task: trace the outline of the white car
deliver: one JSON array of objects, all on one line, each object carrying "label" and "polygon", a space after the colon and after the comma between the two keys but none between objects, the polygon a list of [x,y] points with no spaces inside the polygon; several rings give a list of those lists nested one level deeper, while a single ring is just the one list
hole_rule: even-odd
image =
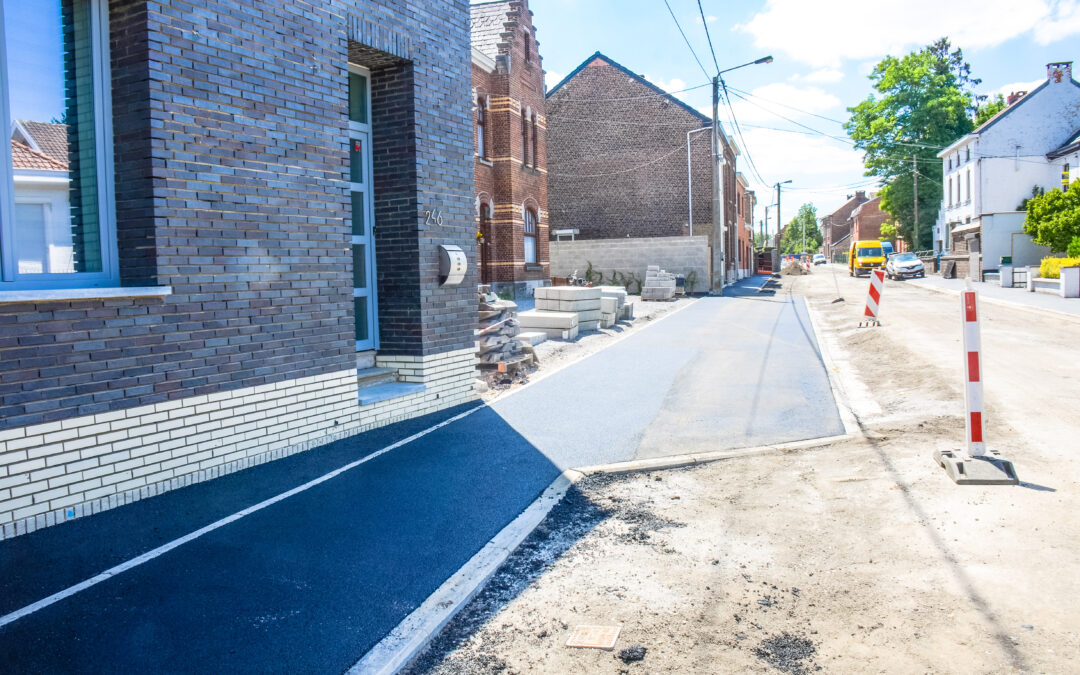
[{"label": "white car", "polygon": [[920,258],[911,252],[889,254],[885,270],[888,277],[895,280],[907,278],[920,277],[925,277],[925,268]]},{"label": "white car", "polygon": [[813,256],[813,264],[815,265],[826,264],[827,262],[826,258],[824,254],[818,253]]}]

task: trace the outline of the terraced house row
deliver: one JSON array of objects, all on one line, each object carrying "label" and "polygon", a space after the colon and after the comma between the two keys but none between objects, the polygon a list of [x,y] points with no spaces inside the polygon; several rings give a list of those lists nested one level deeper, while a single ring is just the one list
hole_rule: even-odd
[{"label": "terraced house row", "polygon": [[[0,5],[0,112],[12,134],[0,149],[0,534],[7,537],[343,438],[359,431],[473,400],[476,261],[475,142],[468,6],[461,1],[267,0],[4,0]],[[545,207],[541,191],[529,203],[542,223]],[[544,260],[544,244],[535,244],[536,260]]]}]

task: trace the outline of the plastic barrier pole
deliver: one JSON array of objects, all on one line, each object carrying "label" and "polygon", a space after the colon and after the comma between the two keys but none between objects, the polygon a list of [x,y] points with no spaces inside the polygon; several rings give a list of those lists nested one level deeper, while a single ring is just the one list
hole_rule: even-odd
[{"label": "plastic barrier pole", "polygon": [[985,456],[987,454],[984,439],[982,367],[979,316],[977,293],[973,290],[966,290],[961,293],[964,350],[966,421],[966,438],[969,455],[973,457]]}]

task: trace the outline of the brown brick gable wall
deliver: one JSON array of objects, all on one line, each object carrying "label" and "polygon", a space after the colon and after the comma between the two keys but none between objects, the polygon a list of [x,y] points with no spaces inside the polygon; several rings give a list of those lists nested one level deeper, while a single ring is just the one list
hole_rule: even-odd
[{"label": "brown brick gable wall", "polygon": [[[492,73],[472,64],[473,88],[477,96],[485,96],[488,102],[486,136],[487,159],[474,157],[474,172],[476,204],[486,203],[492,206],[489,232],[483,243],[488,259],[486,279],[497,286],[519,282],[539,283],[548,278],[550,268],[547,163],[547,124],[542,63],[532,21],[532,13],[523,1],[518,12],[511,11],[507,19],[509,35],[500,47],[500,54],[509,54],[510,71],[506,71],[504,60]],[[523,204],[533,208],[538,215],[536,265],[525,266]],[[533,127],[529,116],[529,166],[523,166],[522,117],[528,112],[536,115],[536,142],[532,139]],[[480,218],[477,210],[476,222],[478,229]],[[526,45],[531,56],[526,60]],[[474,97],[473,119],[476,114]]]},{"label": "brown brick gable wall", "polygon": [[[624,237],[688,236],[686,132],[707,125],[709,121],[691,113],[597,55],[548,97],[548,174],[552,229],[577,228],[585,239]],[[711,234],[711,202],[712,184],[709,131],[691,136],[695,235]],[[729,236],[733,245],[735,236],[734,170],[727,181]],[[734,157],[727,153],[729,166],[733,166]]]}]

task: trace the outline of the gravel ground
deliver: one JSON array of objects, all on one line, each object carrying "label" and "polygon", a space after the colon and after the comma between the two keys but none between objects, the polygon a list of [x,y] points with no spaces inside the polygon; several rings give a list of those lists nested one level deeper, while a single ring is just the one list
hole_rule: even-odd
[{"label": "gravel ground", "polygon": [[682,298],[668,302],[642,301],[639,296],[628,296],[627,301],[634,304],[635,319],[629,322],[621,321],[611,328],[581,333],[576,339],[569,341],[549,339],[535,347],[538,364],[529,371],[515,376],[505,376],[500,381],[495,373],[490,388],[481,395],[485,402],[491,401],[516,387],[544,376],[609,346],[613,340],[641,329],[660,317],[682,308],[695,301],[695,298]]},{"label": "gravel ground", "polygon": [[[984,305],[983,339],[989,441],[1017,464],[1021,487],[955,486],[931,459],[934,449],[957,449],[963,437],[958,299],[890,281],[882,302],[882,328],[856,329],[866,284],[818,267],[810,276],[785,278],[779,292],[806,294],[835,363],[834,371],[861,429],[849,439],[819,447],[747,457],[663,472],[591,476],[582,480],[409,669],[411,673],[621,673],[704,672],[1068,673],[1080,671],[1078,525],[1080,471],[1072,458],[1080,425],[1062,410],[1063,401],[1080,400],[1080,382],[1062,366],[1074,362],[1080,327],[1022,310]],[[582,624],[622,626],[614,651],[565,648],[572,628]]]}]

